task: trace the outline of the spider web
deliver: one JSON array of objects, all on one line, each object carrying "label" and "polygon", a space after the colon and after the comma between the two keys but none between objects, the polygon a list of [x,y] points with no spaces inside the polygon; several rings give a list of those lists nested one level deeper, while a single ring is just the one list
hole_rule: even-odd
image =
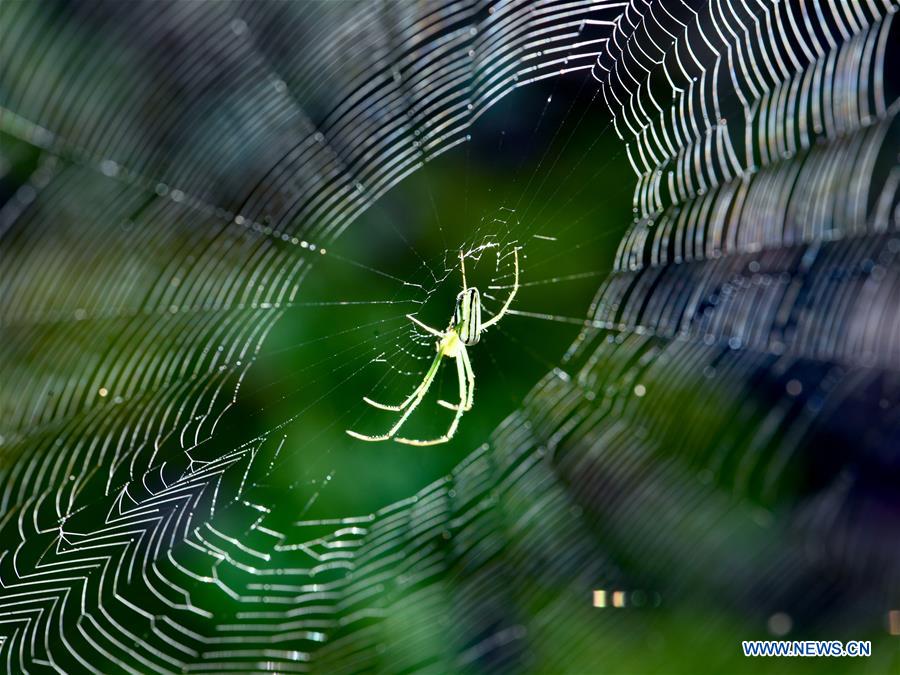
[{"label": "spider web", "polygon": [[[2,142],[2,445],[0,653],[10,673],[49,669],[98,672],[448,670],[643,670],[701,653],[704,665],[733,666],[738,636],[759,634],[777,613],[807,630],[883,638],[898,606],[897,545],[898,196],[897,88],[886,65],[896,58],[895,3],[866,2],[574,2],[297,3],[5,3],[0,6],[0,138]],[[343,430],[390,422],[362,405],[362,395],[397,403],[420,381],[434,345],[404,318],[412,310],[433,326],[445,325],[458,285],[457,254],[489,243],[469,272],[493,314],[508,291],[510,247],[522,248],[522,291],[512,311],[478,347],[476,403],[447,452],[401,454],[391,445],[360,447]],[[595,224],[627,179],[614,169],[624,157],[636,176],[631,215],[610,227]],[[622,612],[591,607],[597,589],[618,589]],[[441,434],[447,419],[432,411],[415,421],[416,433]],[[478,152],[513,162],[483,177]],[[887,645],[867,664],[882,672],[897,664]],[[605,154],[607,119],[624,152]],[[416,461],[431,481],[403,483]],[[546,146],[531,156],[521,147],[532,135]],[[441,188],[462,181],[463,205]],[[708,623],[674,632],[701,612]],[[581,209],[587,193],[598,212]]]}]

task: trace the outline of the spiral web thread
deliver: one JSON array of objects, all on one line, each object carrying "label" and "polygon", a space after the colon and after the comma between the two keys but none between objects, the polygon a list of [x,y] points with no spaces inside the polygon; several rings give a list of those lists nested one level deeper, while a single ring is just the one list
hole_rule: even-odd
[{"label": "spiral web thread", "polygon": [[[892,3],[741,2],[283,3],[75,3],[46,11],[33,2],[0,4],[0,131],[34,152],[33,173],[0,212],[3,448],[0,654],[10,672],[62,669],[149,671],[259,670],[345,672],[374,667],[522,669],[547,653],[561,669],[596,662],[596,631],[620,631],[612,617],[589,608],[590,589],[636,583],[607,553],[613,548],[641,561],[641,582],[671,597],[700,589],[726,606],[745,607],[762,579],[778,580],[766,601],[774,607],[824,561],[839,561],[848,587],[875,591],[885,611],[898,602],[897,552],[854,500],[854,478],[841,474],[787,507],[794,537],[771,532],[770,506],[783,503],[789,470],[855,401],[890,400],[898,388],[897,103],[884,71],[896,42]],[[463,142],[472,121],[518,85],[591,68],[637,175],[634,223],[566,361],[545,378],[489,440],[444,479],[370,516],[276,526],[262,483],[284,441],[274,432],[245,446],[207,450],[266,334],[300,292],[312,259],[388,189],[438,155]],[[693,426],[660,410],[715,410],[718,417]],[[749,532],[761,541],[750,562],[729,545]],[[673,524],[698,513],[695,537],[675,538]],[[891,430],[897,422],[887,413],[871,423]],[[777,391],[775,403],[752,394]],[[547,598],[541,587],[566,589]]]}]

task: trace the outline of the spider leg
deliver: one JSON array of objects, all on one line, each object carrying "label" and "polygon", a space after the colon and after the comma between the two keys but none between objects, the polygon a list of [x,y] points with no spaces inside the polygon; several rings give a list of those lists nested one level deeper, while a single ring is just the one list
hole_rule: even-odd
[{"label": "spider leg", "polygon": [[483,330],[497,323],[505,314],[508,310],[519,288],[519,269],[518,248],[513,248],[514,260],[514,278],[513,287],[507,299],[499,312],[489,320],[482,323],[480,328]]},{"label": "spider leg", "polygon": [[386,434],[380,435],[366,435],[347,429],[346,433],[352,437],[364,441],[375,442],[388,440],[392,438],[402,426],[411,414],[418,406],[421,402],[435,378],[438,371],[441,360],[444,356],[443,352],[438,352],[434,360],[425,375],[422,381],[410,397],[411,401],[409,403],[405,402],[401,406],[406,408],[404,413],[394,425]]},{"label": "spider leg", "polygon": [[[461,387],[460,392],[460,398],[459,402],[455,404],[444,400],[438,400],[437,404],[450,410],[457,411],[461,409],[465,412],[467,410],[466,405],[468,398],[468,392],[466,387]],[[460,383],[467,382],[464,366],[462,359],[462,349],[456,358],[458,375]]]},{"label": "spider leg", "polygon": [[456,358],[459,383],[459,393],[460,401],[459,405],[455,406],[456,413],[447,431],[444,435],[434,439],[428,440],[422,440],[402,438],[395,438],[395,442],[416,446],[428,446],[441,444],[449,441],[454,435],[462,416],[467,409],[464,404],[468,397],[467,386],[475,384],[468,379],[461,356],[465,351],[464,346]]},{"label": "spider leg", "polygon": [[415,398],[418,392],[417,388],[399,405],[384,404],[376,401],[368,397],[363,397],[363,401],[373,407],[382,410],[397,412],[404,410]]},{"label": "spider leg", "polygon": [[467,411],[472,408],[474,401],[475,377],[473,369],[466,350],[462,348],[461,353],[467,378],[468,397],[465,410]]},{"label": "spider leg", "polygon": [[438,404],[450,410],[458,410],[459,406],[463,406],[464,413],[472,409],[474,394],[474,373],[466,349],[464,348],[460,350],[458,358],[462,360],[467,386],[466,388],[467,392],[465,399],[460,401],[459,405],[450,403],[444,400],[439,400]]},{"label": "spider leg", "polygon": [[[418,389],[416,389],[399,405],[384,404],[367,397],[363,397],[363,401],[375,408],[388,411],[398,412],[403,410],[414,401],[418,393]],[[443,338],[444,334],[428,326],[413,316],[408,314],[407,317],[414,323],[439,338]]]},{"label": "spider leg", "polygon": [[460,267],[462,276],[463,286],[462,290],[464,291],[467,290],[467,286],[465,268],[464,255],[462,250],[459,251],[460,263]]},{"label": "spider leg", "polygon": [[408,313],[406,316],[411,321],[429,333],[439,338],[444,338],[444,333],[425,324],[414,316]]}]

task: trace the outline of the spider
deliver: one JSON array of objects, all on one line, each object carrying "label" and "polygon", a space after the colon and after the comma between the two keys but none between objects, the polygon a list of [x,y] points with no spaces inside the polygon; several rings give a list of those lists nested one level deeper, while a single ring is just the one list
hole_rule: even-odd
[{"label": "spider", "polygon": [[[514,278],[512,290],[499,312],[487,321],[482,322],[480,293],[476,287],[468,287],[466,281],[464,253],[459,251],[463,288],[457,296],[454,310],[446,331],[440,331],[425,324],[411,314],[405,315],[409,320],[438,339],[436,345],[437,354],[417,388],[399,405],[382,404],[367,397],[362,398],[366,403],[378,409],[403,413],[397,422],[383,435],[366,435],[347,429],[347,434],[359,440],[375,442],[393,439],[399,443],[418,446],[427,446],[445,443],[452,439],[463,414],[472,408],[474,395],[475,377],[466,347],[479,343],[482,332],[499,321],[507,312],[519,288],[519,270],[518,249],[514,249]],[[427,440],[420,440],[397,437],[395,435],[422,401],[438,372],[443,357],[456,359],[459,388],[459,403],[455,404],[439,399],[438,404],[456,413],[446,433],[438,438]]]}]

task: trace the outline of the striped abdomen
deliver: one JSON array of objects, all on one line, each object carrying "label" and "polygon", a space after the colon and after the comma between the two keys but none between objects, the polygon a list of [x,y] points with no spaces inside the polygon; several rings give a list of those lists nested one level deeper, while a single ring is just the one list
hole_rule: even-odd
[{"label": "striped abdomen", "polygon": [[481,326],[481,304],[479,291],[473,287],[460,292],[457,297],[452,323],[462,343],[468,346],[476,344],[480,340]]}]

